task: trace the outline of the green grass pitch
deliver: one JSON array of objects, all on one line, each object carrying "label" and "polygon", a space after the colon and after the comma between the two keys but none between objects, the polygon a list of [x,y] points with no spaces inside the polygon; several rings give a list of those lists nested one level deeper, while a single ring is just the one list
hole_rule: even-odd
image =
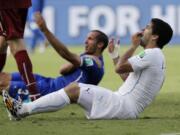
[{"label": "green grass pitch", "polygon": [[[180,47],[176,46],[170,46],[163,49],[163,51],[166,57],[166,79],[164,84],[159,94],[151,105],[141,114],[139,119],[135,120],[87,120],[84,115],[82,109],[77,105],[72,105],[65,108],[57,112],[40,114],[28,117],[20,121],[9,121],[4,107],[2,103],[2,99],[0,96],[0,135],[64,135],[175,135],[180,134],[180,57]],[[48,48],[45,53],[42,54],[36,53],[30,56],[32,60],[34,72],[53,77],[59,75],[59,68],[65,61],[60,58],[55,52],[52,48]],[[106,50],[104,54],[105,62],[105,75],[100,85],[101,86],[114,90],[116,90],[122,83],[121,79],[114,72],[114,68],[111,60],[108,56]],[[10,55],[6,64],[4,71],[12,72],[17,70],[15,62],[11,55]],[[79,53],[83,51],[83,47],[71,47],[70,49],[75,52]],[[128,48],[123,46],[120,52],[121,54]]]}]

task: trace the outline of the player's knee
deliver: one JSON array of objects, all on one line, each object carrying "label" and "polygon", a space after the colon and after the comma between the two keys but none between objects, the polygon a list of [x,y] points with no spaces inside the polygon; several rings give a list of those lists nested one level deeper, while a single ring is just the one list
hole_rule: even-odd
[{"label": "player's knee", "polygon": [[65,91],[70,99],[71,103],[76,103],[79,97],[80,89],[78,85],[78,83],[72,83],[70,84],[64,88]]},{"label": "player's knee", "polygon": [[8,46],[6,42],[5,43],[5,39],[4,41],[0,36],[0,53],[6,53],[7,52],[7,48]]},{"label": "player's knee", "polygon": [[11,78],[9,74],[2,72],[0,74],[0,96],[2,94],[2,90],[8,90],[8,89],[10,82]]},{"label": "player's knee", "polygon": [[1,72],[0,75],[0,87],[3,88],[7,88],[8,87],[11,80],[11,75],[7,73]]},{"label": "player's knee", "polygon": [[14,39],[16,40],[11,40],[7,41],[9,45],[11,53],[14,55],[18,52],[24,50],[26,50],[24,43],[22,39]]}]

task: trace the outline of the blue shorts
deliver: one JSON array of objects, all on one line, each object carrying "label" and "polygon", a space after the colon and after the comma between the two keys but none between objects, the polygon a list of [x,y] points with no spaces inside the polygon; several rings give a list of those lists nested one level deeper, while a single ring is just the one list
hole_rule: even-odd
[{"label": "blue shorts", "polygon": [[[66,85],[63,80],[63,77],[60,76],[56,78],[45,77],[37,74],[34,74],[35,79],[36,79],[38,90],[42,97],[43,96],[53,92],[61,89],[65,87]],[[18,100],[18,99],[27,100],[29,97],[29,92],[24,82],[24,80],[23,82],[19,73],[12,73],[12,78],[10,86],[9,91],[10,96]]]}]

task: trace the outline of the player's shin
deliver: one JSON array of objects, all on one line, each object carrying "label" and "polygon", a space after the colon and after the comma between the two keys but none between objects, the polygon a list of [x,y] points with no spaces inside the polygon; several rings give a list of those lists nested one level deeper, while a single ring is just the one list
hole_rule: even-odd
[{"label": "player's shin", "polygon": [[39,93],[37,88],[35,79],[32,73],[32,65],[31,60],[30,60],[26,50],[24,50],[17,52],[15,55],[15,57],[19,71],[25,82],[30,93],[31,97],[30,97],[32,100],[33,101],[40,97],[40,93]]},{"label": "player's shin", "polygon": [[56,111],[64,107],[69,104],[70,104],[70,100],[66,93],[65,93],[64,89],[62,89],[56,92],[51,93],[45,96],[43,96],[40,98],[32,102],[28,103],[24,103],[22,106],[22,108],[19,113],[23,115],[23,113],[27,114],[28,113],[29,115],[45,112],[49,112]]}]

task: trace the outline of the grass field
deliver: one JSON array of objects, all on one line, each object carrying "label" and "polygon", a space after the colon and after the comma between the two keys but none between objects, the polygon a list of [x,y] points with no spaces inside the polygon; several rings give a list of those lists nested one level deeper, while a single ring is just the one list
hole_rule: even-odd
[{"label": "grass field", "polygon": [[[63,135],[180,135],[180,60],[179,62],[180,47],[176,46],[171,46],[163,49],[166,58],[167,66],[166,80],[163,87],[161,91],[153,103],[141,114],[139,119],[135,120],[86,120],[83,114],[83,110],[79,106],[75,105],[69,106],[57,112],[53,113],[40,114],[29,117],[20,121],[10,121],[7,117],[6,112],[2,103],[2,99],[0,97],[0,135]],[[37,53],[31,56],[34,68],[34,72],[42,74],[48,76],[57,76],[59,72],[60,65],[65,62],[50,48],[48,48],[45,53],[41,54]],[[122,83],[119,77],[115,75],[113,66],[112,62],[108,56],[106,51],[104,55],[105,59],[105,66],[106,72],[104,77],[100,85],[111,89],[116,90]],[[9,56],[4,71],[12,72],[17,70],[15,62],[11,55]],[[84,51],[82,47],[77,47],[70,49],[77,53]],[[124,46],[120,52],[123,53],[127,48]]]}]

